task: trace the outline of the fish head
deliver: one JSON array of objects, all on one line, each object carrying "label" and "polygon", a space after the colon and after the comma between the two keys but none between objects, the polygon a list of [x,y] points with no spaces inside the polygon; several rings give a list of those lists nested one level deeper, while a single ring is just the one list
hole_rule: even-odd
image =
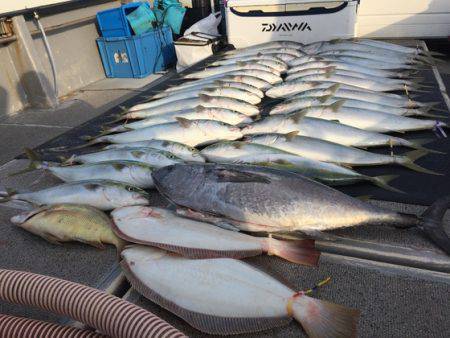
[{"label": "fish head", "polygon": [[45,206],[33,210],[31,211],[27,211],[14,216],[10,219],[11,222],[18,225],[19,226],[24,227],[26,222],[34,216],[48,209],[50,207]]},{"label": "fish head", "polygon": [[158,219],[163,217],[163,212],[161,212],[162,209],[145,206],[125,206],[127,207],[122,207],[115,209],[111,212],[111,216],[112,216],[115,222],[129,220],[139,218],[153,218]]},{"label": "fish head", "polygon": [[132,265],[137,262],[143,263],[147,262],[151,262],[151,261],[160,259],[164,257],[168,254],[166,251],[152,247],[140,245],[131,245],[124,248],[121,252],[121,256],[125,261],[128,265]]},{"label": "fish head", "polygon": [[116,185],[107,187],[103,192],[107,200],[119,206],[122,205],[148,205],[148,196],[146,192],[136,187],[131,185],[121,184]]}]

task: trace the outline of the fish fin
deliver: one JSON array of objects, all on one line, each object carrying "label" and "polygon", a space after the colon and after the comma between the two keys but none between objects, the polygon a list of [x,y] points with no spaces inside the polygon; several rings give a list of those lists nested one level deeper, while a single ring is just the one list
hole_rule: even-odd
[{"label": "fish fin", "polygon": [[202,105],[199,105],[194,108],[196,112],[201,112],[207,108]]},{"label": "fish fin", "polygon": [[381,188],[394,192],[400,193],[404,193],[404,192],[396,188],[395,188],[388,184],[399,176],[397,175],[381,175],[383,176],[379,176],[373,177],[371,179],[372,183]]},{"label": "fish fin", "polygon": [[62,245],[62,243],[58,238],[51,234],[50,233],[42,232],[43,233],[39,233],[40,238],[41,237],[50,243],[57,245]]},{"label": "fish fin", "polygon": [[341,85],[338,83],[335,84],[331,86],[326,90],[328,90],[332,91],[333,94],[339,89]]},{"label": "fish fin", "polygon": [[450,196],[448,196],[435,201],[421,216],[421,221],[418,227],[421,230],[439,247],[445,252],[450,255],[450,240],[449,236],[444,229],[443,222],[443,218],[448,208],[450,208]]},{"label": "fish fin", "polygon": [[131,150],[131,154],[135,157],[138,158],[142,158],[145,154],[145,152],[138,150],[133,150],[132,152]]},{"label": "fish fin", "polygon": [[404,156],[397,156],[395,162],[405,167],[415,171],[429,174],[438,175],[444,175],[441,173],[439,173],[423,167],[422,167],[414,162],[416,161],[428,153],[427,151],[423,150],[415,150],[405,154]]},{"label": "fish fin", "polygon": [[209,223],[224,229],[237,232],[240,231],[237,227],[231,224],[221,217],[206,213],[197,211],[187,208],[176,207],[175,211],[177,215],[187,218],[197,220],[203,222]]},{"label": "fish fin", "polygon": [[1,193],[0,199],[0,203],[5,203],[9,201],[11,201],[13,195],[17,194],[17,190],[16,192],[15,190],[10,188],[5,188],[6,191]]},{"label": "fish fin", "polygon": [[317,100],[323,104],[324,103],[329,100],[329,99],[333,97],[333,95],[326,95],[324,96],[318,97]]},{"label": "fish fin", "polygon": [[422,146],[424,145],[432,142],[436,140],[434,139],[428,138],[424,138],[422,139],[418,139],[410,140],[410,146],[414,148],[415,149],[427,151],[429,153],[441,154],[445,154],[447,153],[443,152],[428,148]]},{"label": "fish fin", "polygon": [[184,320],[195,328],[205,333],[217,335],[226,335],[237,334],[261,331],[280,326],[286,326],[292,319],[288,317],[243,318],[245,317],[220,317],[197,312],[190,311],[163,297],[151,289],[150,285],[146,285],[145,281],[137,278],[133,272],[133,265],[129,265],[125,260],[122,260],[121,265],[127,278],[132,286],[141,294],[148,299],[173,313]]},{"label": "fish fin", "polygon": [[322,69],[324,69],[326,73],[331,73],[335,72],[336,68],[335,66],[328,66],[324,68]]},{"label": "fish fin", "polygon": [[314,240],[307,239],[303,240],[287,241],[279,240],[269,237],[264,241],[267,246],[266,251],[268,255],[273,255],[277,256],[294,263],[309,266],[317,266],[320,256],[320,252],[315,249]]},{"label": "fish fin", "polygon": [[371,195],[359,195],[361,196],[356,196],[355,198],[362,201],[366,202],[371,200],[373,196]]},{"label": "fish fin", "polygon": [[293,297],[292,313],[294,318],[300,323],[309,337],[356,337],[357,325],[360,313],[359,310],[349,308],[326,301],[313,298],[301,294],[297,297]]},{"label": "fish fin", "polygon": [[289,118],[296,123],[297,123],[306,115],[307,111],[308,110],[302,110],[295,113],[289,115]]},{"label": "fish fin", "polygon": [[237,149],[241,149],[243,146],[244,145],[240,142],[233,142],[232,145],[233,148]]},{"label": "fish fin", "polygon": [[339,110],[344,104],[346,100],[339,100],[334,103],[330,105],[329,106],[330,109],[334,112],[338,112]]},{"label": "fish fin", "polygon": [[212,169],[215,173],[219,182],[247,183],[263,183],[268,184],[272,181],[265,176],[253,173],[244,172],[232,169],[222,169]]},{"label": "fish fin", "polygon": [[205,94],[199,94],[198,97],[200,99],[203,101],[208,102],[214,99],[214,98]]},{"label": "fish fin", "polygon": [[82,243],[95,247],[95,248],[103,250],[107,248],[106,247],[101,241],[91,241],[79,238],[74,238],[74,240],[75,240]]},{"label": "fish fin", "polygon": [[284,136],[287,141],[291,141],[292,140],[298,135],[299,131],[294,131],[284,134]]},{"label": "fish fin", "polygon": [[183,128],[189,128],[193,122],[192,121],[182,117],[175,117],[175,118],[178,122]]},{"label": "fish fin", "polygon": [[48,167],[48,165],[43,162],[41,162],[36,152],[35,152],[29,148],[24,148],[24,151],[26,155],[30,162],[29,163],[28,167],[22,170],[12,173],[9,174],[10,177],[19,175],[25,173],[44,168],[44,169]]},{"label": "fish fin", "polygon": [[102,137],[104,136],[98,136],[94,137],[90,136],[83,136],[80,138],[88,141],[88,142],[84,144],[77,146],[66,148],[62,148],[62,147],[57,151],[68,151],[81,149],[89,147],[96,144],[104,142],[106,140]]}]

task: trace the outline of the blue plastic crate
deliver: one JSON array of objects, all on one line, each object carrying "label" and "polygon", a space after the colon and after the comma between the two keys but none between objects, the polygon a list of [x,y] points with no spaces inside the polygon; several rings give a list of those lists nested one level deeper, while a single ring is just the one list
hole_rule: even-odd
[{"label": "blue plastic crate", "polygon": [[130,37],[133,35],[133,31],[126,17],[127,14],[129,14],[139,7],[143,3],[150,9],[150,5],[148,2],[133,2],[119,7],[99,12],[96,14],[98,26],[102,37]]},{"label": "blue plastic crate", "polygon": [[141,78],[165,69],[172,64],[176,62],[176,56],[173,43],[171,30],[167,26],[150,32],[135,36],[127,37],[122,37],[98,38],[97,41],[105,72],[107,77],[125,78]]}]

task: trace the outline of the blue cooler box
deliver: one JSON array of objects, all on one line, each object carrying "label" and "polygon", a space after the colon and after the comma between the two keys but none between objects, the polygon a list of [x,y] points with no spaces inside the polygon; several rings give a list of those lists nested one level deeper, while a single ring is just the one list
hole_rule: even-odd
[{"label": "blue cooler box", "polygon": [[120,78],[141,78],[165,69],[176,62],[176,56],[172,38],[172,33],[170,27],[164,26],[163,28],[159,28],[147,33],[135,36],[127,37],[118,37],[98,38],[97,41],[106,76]]}]

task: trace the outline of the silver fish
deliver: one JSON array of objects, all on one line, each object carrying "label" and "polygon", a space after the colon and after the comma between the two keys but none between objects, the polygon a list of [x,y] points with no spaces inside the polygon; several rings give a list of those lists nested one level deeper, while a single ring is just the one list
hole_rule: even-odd
[{"label": "silver fish", "polygon": [[380,208],[344,194],[338,191],[297,174],[266,168],[245,166],[196,164],[182,165],[177,164],[159,169],[153,173],[153,179],[158,190],[174,204],[205,214],[209,214],[242,230],[253,232],[286,232],[301,231],[305,232],[329,230],[362,225],[387,225],[407,228],[416,227],[426,233],[441,249],[450,254],[450,240],[443,228],[442,219],[450,203],[450,197],[437,201],[421,216],[400,213]]},{"label": "silver fish", "polygon": [[134,245],[122,251],[122,266],[128,279],[137,291],[164,307],[186,321],[192,326],[205,333],[223,335],[238,334],[266,330],[270,328],[287,325],[294,317],[311,337],[348,337],[355,336],[359,312],[355,310],[307,296],[286,286],[272,277],[239,260],[227,258],[205,259],[189,259],[170,254],[160,249]]},{"label": "silver fish", "polygon": [[[345,99],[333,96],[332,94],[327,96],[315,97],[297,97],[295,96],[276,105],[270,109],[269,113],[270,115],[279,114],[286,114],[298,111],[305,108],[324,105],[330,105],[339,101],[343,101],[342,107],[347,108],[356,108],[363,109],[401,116],[411,116],[415,115],[420,116],[426,116],[430,115],[426,111],[419,109],[398,108],[376,103],[373,103],[361,100],[351,99]],[[363,95],[360,96],[363,100]]]},{"label": "silver fish", "polygon": [[248,62],[238,61],[233,64],[224,66],[212,67],[205,68],[204,70],[190,73],[184,76],[183,78],[188,79],[199,79],[206,78],[220,74],[229,72],[233,71],[246,70],[259,70],[268,72],[272,73],[277,76],[280,76],[280,72],[275,70],[271,67],[260,64],[253,62]]},{"label": "silver fish", "polygon": [[217,258],[221,257],[240,258],[255,256],[264,253],[275,255],[295,263],[312,266],[317,265],[320,253],[314,249],[314,241],[309,240],[287,241],[282,241],[269,237],[256,237],[237,232],[227,230],[205,223],[178,216],[177,214],[166,209],[152,207],[135,206],[116,209],[111,214],[114,220],[113,227],[114,232],[121,238],[129,242],[154,246],[178,253],[189,258]]},{"label": "silver fish", "polygon": [[200,154],[198,150],[182,143],[172,141],[164,140],[149,140],[147,141],[142,141],[131,143],[111,144],[102,148],[105,150],[110,149],[133,148],[150,148],[162,150],[171,153],[181,159],[185,161],[198,162],[204,162],[204,158]]},{"label": "silver fish", "polygon": [[[386,155],[374,153],[356,148],[345,146],[335,143],[315,138],[302,136],[298,136],[296,132],[285,134],[265,134],[248,137],[245,141],[249,142],[264,145],[275,148],[300,156],[313,159],[318,161],[329,162],[341,165],[352,166],[369,166],[389,164],[396,164],[408,167],[412,164],[411,155]],[[418,155],[425,155],[424,151],[414,152],[414,157],[416,160]],[[417,170],[416,165],[413,163],[412,169]]]},{"label": "silver fish", "polygon": [[282,73],[287,71],[287,64],[277,57],[268,55],[259,55],[254,56],[246,56],[241,58],[235,59],[228,59],[215,61],[210,65],[215,66],[223,66],[235,64],[236,60],[246,62],[252,62],[264,65],[272,68]]},{"label": "silver fish", "polygon": [[240,100],[230,98],[209,96],[201,94],[196,98],[186,99],[172,102],[169,104],[155,107],[147,108],[145,103],[136,106],[126,114],[122,115],[122,119],[131,119],[146,118],[148,117],[171,112],[198,107],[215,108],[220,108],[232,110],[239,112],[248,116],[253,116],[259,114],[259,110],[256,106]]},{"label": "silver fish", "polygon": [[342,88],[341,84],[336,84],[327,88],[315,88],[295,94],[289,97],[291,100],[304,97],[320,97],[330,95],[344,99],[353,99],[360,100],[372,103],[387,105],[392,107],[417,108],[422,107],[426,110],[433,107],[436,103],[435,102],[427,103],[423,103],[412,100],[406,96],[389,93],[379,92],[371,92],[363,90]]},{"label": "silver fish", "polygon": [[45,163],[32,163],[31,167],[38,169],[44,169],[50,172],[55,176],[66,182],[72,182],[85,180],[87,176],[91,180],[99,179],[110,180],[126,183],[143,189],[154,187],[151,175],[152,171],[157,167],[146,164],[142,162],[120,160],[122,161],[111,161],[91,163],[69,166],[51,166]]},{"label": "silver fish", "polygon": [[197,108],[183,110],[161,114],[155,115],[144,119],[105,129],[102,133],[102,135],[108,134],[114,132],[120,132],[139,129],[159,124],[174,122],[179,118],[202,120],[213,120],[223,122],[231,125],[235,125],[252,122],[252,119],[248,116],[232,110],[220,108],[206,108],[201,106],[195,107]]},{"label": "silver fish", "polygon": [[445,123],[440,121],[432,120],[419,119],[379,112],[365,109],[353,108],[348,108],[342,107],[343,100],[328,106],[319,106],[302,109],[305,116],[328,120],[337,121],[343,124],[366,130],[378,132],[400,132],[424,130],[430,130],[436,127],[448,127]]},{"label": "silver fish", "polygon": [[186,89],[182,89],[176,90],[176,87],[172,87],[173,91],[164,91],[157,94],[151,97],[153,99],[161,98],[177,93],[181,93],[188,90],[197,90],[205,88],[221,88],[219,87],[228,88],[234,88],[246,91],[252,93],[260,98],[264,98],[264,94],[261,90],[254,86],[245,83],[228,80],[224,80],[218,79],[219,80],[214,80],[210,83],[204,84],[200,84]]},{"label": "silver fish", "polygon": [[241,57],[245,56],[258,55],[272,54],[277,53],[285,53],[298,57],[299,57],[305,54],[296,48],[280,47],[282,48],[272,47],[271,48],[261,49],[256,49],[238,50],[232,51],[225,53],[224,59],[233,58],[237,56]]},{"label": "silver fish", "polygon": [[302,113],[297,114],[292,114],[288,116],[280,115],[273,115],[245,126],[241,131],[245,135],[272,133],[279,133],[284,134],[292,132],[298,132],[298,135],[317,138],[347,146],[359,147],[364,148],[382,146],[403,146],[421,150],[424,150],[420,143],[415,143],[415,141],[411,141],[393,136],[365,130],[345,125],[337,122],[314,118],[304,117]]},{"label": "silver fish", "polygon": [[75,155],[66,160],[65,164],[72,164],[73,162],[88,163],[97,163],[101,162],[123,160],[140,162],[152,166],[159,167],[181,162],[181,159],[169,152],[162,150],[150,148],[123,148],[121,149],[114,149],[102,150],[97,152]]},{"label": "silver fish", "polygon": [[308,81],[296,80],[282,83],[272,87],[265,92],[266,96],[273,98],[285,98],[293,96],[309,90],[316,89],[325,89],[336,88],[332,86],[336,86],[339,85],[339,88],[353,90],[364,91],[364,89],[356,87],[343,84],[337,84],[332,82],[324,81],[316,82],[318,81]]},{"label": "silver fish", "polygon": [[299,50],[301,51],[304,45],[302,43],[291,41],[271,41],[264,43],[255,45],[244,48],[237,49],[225,52],[224,54],[227,55],[235,55],[245,51],[259,51],[268,49],[283,48],[288,48],[292,49]]},{"label": "silver fish", "polygon": [[155,139],[173,141],[182,143],[192,147],[209,144],[222,140],[233,140],[241,138],[242,134],[239,128],[222,122],[210,120],[189,120],[178,117],[176,122],[161,124],[122,133],[102,136],[93,139],[85,146],[100,143],[127,143],[141,141],[145,141]]},{"label": "silver fish", "polygon": [[148,205],[148,196],[146,192],[134,186],[119,182],[107,180],[88,180],[66,183],[34,192],[24,193],[12,193],[0,201],[17,200],[24,201],[38,205],[65,204],[63,203],[76,204],[83,204],[92,206],[101,210],[109,210],[124,206],[139,205]]}]

